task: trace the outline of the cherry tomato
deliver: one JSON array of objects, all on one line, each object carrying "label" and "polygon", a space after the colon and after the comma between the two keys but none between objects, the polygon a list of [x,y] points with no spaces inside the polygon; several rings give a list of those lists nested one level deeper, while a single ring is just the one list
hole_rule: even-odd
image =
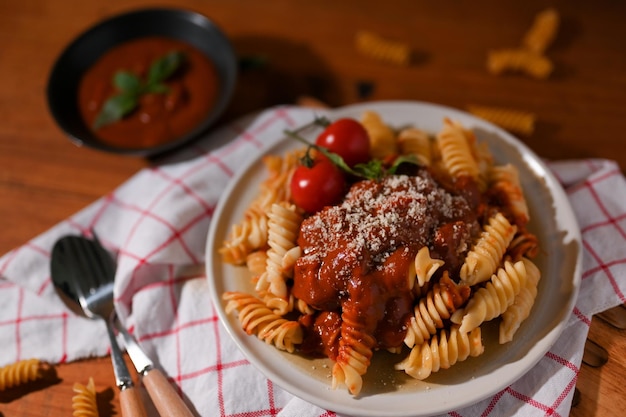
[{"label": "cherry tomato", "polygon": [[321,154],[318,154],[313,161],[313,165],[310,167],[303,165],[299,166],[294,173],[290,185],[292,200],[297,206],[310,213],[314,213],[321,210],[326,206],[332,205],[338,203],[344,195],[346,184],[344,176],[341,170],[332,163],[328,158]]},{"label": "cherry tomato", "polygon": [[341,156],[346,163],[351,167],[359,163],[364,163],[370,160],[370,139],[368,134],[364,127],[358,121],[348,118],[343,118],[337,120],[326,127],[316,140],[316,145],[327,148],[328,150]]}]

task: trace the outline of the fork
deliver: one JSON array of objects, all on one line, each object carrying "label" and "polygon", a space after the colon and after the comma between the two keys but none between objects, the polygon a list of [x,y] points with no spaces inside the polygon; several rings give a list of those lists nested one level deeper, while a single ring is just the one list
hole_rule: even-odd
[{"label": "fork", "polygon": [[115,275],[116,266],[115,262],[109,253],[102,245],[92,229],[93,239],[76,236],[72,237],[73,255],[71,259],[91,273],[99,285],[107,290],[106,295],[103,290],[102,298],[110,302],[110,310],[106,311],[109,320],[106,325],[110,326],[114,325],[123,337],[126,349],[150,396],[154,405],[161,416],[193,417],[192,413],[161,371],[157,368],[145,353],[135,339],[123,326],[117,317],[113,304],[113,283]]},{"label": "fork", "polygon": [[51,259],[51,272],[52,280],[56,288],[80,306],[86,316],[95,320],[101,320],[105,322],[108,336],[110,341],[111,355],[117,387],[120,391],[120,398],[121,414],[126,417],[148,417],[124,360],[116,339],[110,319],[114,310],[113,303],[113,283],[108,278],[112,265],[102,254],[102,249],[96,243],[81,236],[65,236],[57,241],[53,247]]}]

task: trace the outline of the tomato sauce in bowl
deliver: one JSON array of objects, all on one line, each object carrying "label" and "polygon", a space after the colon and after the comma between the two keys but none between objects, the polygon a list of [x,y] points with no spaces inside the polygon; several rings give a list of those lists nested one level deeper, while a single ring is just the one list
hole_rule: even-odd
[{"label": "tomato sauce in bowl", "polygon": [[110,145],[121,148],[147,148],[160,145],[177,139],[193,131],[204,119],[216,103],[219,90],[219,79],[217,71],[211,60],[202,52],[186,42],[161,36],[150,36],[130,40],[116,46],[104,54],[82,77],[78,91],[78,104],[81,115],[86,124],[92,127],[105,102],[118,93],[113,83],[114,74],[121,70],[130,72],[144,81],[152,63],[169,53],[175,51],[183,53],[184,59],[182,65],[165,81],[168,91],[163,93],[146,93],[139,96],[137,108],[120,120],[95,129],[94,132],[101,141]]}]

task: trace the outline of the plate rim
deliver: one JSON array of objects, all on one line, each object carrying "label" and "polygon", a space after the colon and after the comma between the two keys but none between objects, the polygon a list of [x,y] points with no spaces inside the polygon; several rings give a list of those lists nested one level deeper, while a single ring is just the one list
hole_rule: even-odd
[{"label": "plate rim", "polygon": [[[319,407],[347,415],[371,416],[426,417],[469,406],[491,396],[520,378],[536,365],[539,361],[553,346],[567,326],[568,320],[575,306],[580,287],[582,271],[582,236],[573,209],[561,185],[541,158],[520,140],[502,128],[459,109],[439,104],[421,101],[403,100],[388,100],[359,103],[322,111],[316,110],[316,114],[323,113],[331,119],[353,116],[365,110],[372,110],[384,113],[390,110],[400,108],[414,112],[416,117],[409,123],[417,123],[420,111],[426,110],[445,114],[452,118],[462,119],[461,123],[465,125],[470,121],[472,130],[479,127],[490,131],[522,154],[524,162],[532,164],[534,168],[542,173],[551,197],[560,203],[558,209],[565,218],[551,220],[557,222],[562,221],[568,225],[564,239],[576,244],[577,248],[571,280],[572,290],[569,298],[563,308],[564,312],[563,319],[539,340],[544,341],[548,343],[540,348],[533,346],[524,354],[522,359],[533,358],[525,364],[525,371],[513,375],[499,375],[504,377],[497,388],[485,390],[484,394],[461,400],[457,399],[453,404],[431,408],[418,413],[414,410],[401,410],[391,409],[387,402],[385,409],[366,409],[334,403],[314,394],[309,390],[302,390],[294,387],[280,375],[253,355],[245,345],[236,332],[241,331],[229,325],[229,316],[224,311],[221,295],[216,292],[213,275],[216,241],[217,225],[232,193],[246,175],[262,157],[285,142],[286,138],[278,137],[241,167],[228,184],[216,207],[208,232],[205,253],[207,279],[211,298],[220,321],[233,341],[248,361],[266,377],[291,394]],[[246,338],[254,338],[244,334]]]}]

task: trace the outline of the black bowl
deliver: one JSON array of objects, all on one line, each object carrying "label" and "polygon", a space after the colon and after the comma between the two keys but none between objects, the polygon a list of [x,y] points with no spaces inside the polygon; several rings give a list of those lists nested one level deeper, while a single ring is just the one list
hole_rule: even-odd
[{"label": "black bowl", "polygon": [[[164,8],[156,8],[133,11],[112,17],[87,30],[71,43],[58,58],[52,69],[47,88],[47,98],[50,112],[60,127],[76,144],[116,153],[139,156],[151,156],[170,150],[192,140],[209,128],[221,115],[229,103],[234,90],[237,77],[237,61],[234,50],[229,40],[214,23],[201,14],[188,10]],[[121,43],[146,36],[163,36],[186,42],[203,52],[215,64],[220,84],[217,102],[199,125],[189,133],[179,138],[157,146],[148,148],[131,149],[115,147],[102,142],[82,119],[78,106],[78,89],[81,78],[85,71],[93,65],[104,52]]]}]

